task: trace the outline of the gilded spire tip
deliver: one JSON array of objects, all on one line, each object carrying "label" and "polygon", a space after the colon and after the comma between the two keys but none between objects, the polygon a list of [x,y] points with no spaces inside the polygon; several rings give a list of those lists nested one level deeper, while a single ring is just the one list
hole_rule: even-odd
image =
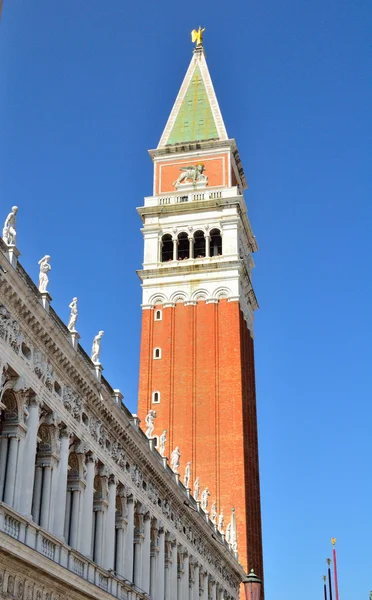
[{"label": "gilded spire tip", "polygon": [[195,43],[195,48],[202,47],[203,45],[203,33],[205,30],[205,28],[201,28],[201,26],[199,26],[198,30],[193,29],[191,33],[191,34],[192,43]]}]

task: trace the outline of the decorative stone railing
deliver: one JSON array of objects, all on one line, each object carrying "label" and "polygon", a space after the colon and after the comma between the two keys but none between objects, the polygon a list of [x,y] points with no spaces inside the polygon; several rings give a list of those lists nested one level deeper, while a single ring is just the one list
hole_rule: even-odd
[{"label": "decorative stone railing", "polygon": [[0,502],[0,531],[8,535],[36,551],[90,583],[96,586],[120,600],[128,598],[132,600],[148,600],[150,596],[123,578],[116,577],[112,572],[108,572],[34,523],[27,520],[6,505]]},{"label": "decorative stone railing", "polygon": [[235,197],[241,195],[237,186],[227,188],[212,188],[210,189],[206,188],[202,191],[200,190],[193,192],[183,192],[178,191],[170,194],[148,197],[145,198],[145,207],[149,207],[161,205],[166,205],[189,202],[193,202],[213,200]]}]

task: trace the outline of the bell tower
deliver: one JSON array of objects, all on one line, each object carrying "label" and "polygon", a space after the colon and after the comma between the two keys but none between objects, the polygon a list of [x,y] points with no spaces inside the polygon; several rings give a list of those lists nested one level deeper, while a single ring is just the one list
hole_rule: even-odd
[{"label": "bell tower", "polygon": [[233,506],[235,508],[239,559],[246,568],[253,569],[262,578],[262,552],[253,334],[253,317],[257,303],[251,280],[256,241],[251,229],[243,193],[247,186],[235,140],[228,137],[207,65],[200,35],[184,79],[157,148],[149,152],[154,164],[153,195],[145,198],[144,205],[138,211],[143,222],[144,250],[143,268],[138,272],[143,289],[139,395],[139,414],[143,425],[150,410],[156,410],[155,434],[158,438],[166,430],[165,457],[178,445],[181,453],[181,482],[186,464],[190,461],[192,483],[199,477],[201,491],[209,487],[209,509],[216,501],[218,513],[224,512],[226,526]]}]

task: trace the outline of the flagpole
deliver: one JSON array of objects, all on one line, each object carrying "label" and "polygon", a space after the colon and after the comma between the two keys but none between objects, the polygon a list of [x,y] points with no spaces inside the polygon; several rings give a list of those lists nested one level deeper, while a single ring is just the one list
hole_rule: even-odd
[{"label": "flagpole", "polygon": [[327,584],[326,586],[327,577],[325,576],[323,576],[324,588],[324,600],[327,600]]},{"label": "flagpole", "polygon": [[334,578],[335,590],[336,600],[339,600],[338,589],[338,582],[337,569],[336,550],[335,546],[336,544],[336,538],[332,538],[331,540],[332,544],[333,559],[334,573]]},{"label": "flagpole", "polygon": [[330,600],[332,600],[332,589],[331,572],[330,566],[331,564],[331,559],[328,558],[327,560],[328,568],[328,573],[329,591],[329,596]]}]

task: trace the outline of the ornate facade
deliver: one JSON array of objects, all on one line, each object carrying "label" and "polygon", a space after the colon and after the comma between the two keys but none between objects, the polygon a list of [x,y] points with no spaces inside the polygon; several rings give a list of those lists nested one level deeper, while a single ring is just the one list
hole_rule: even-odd
[{"label": "ornate facade", "polygon": [[180,481],[179,475],[171,470],[167,459],[156,450],[154,439],[148,439],[139,426],[139,419],[128,411],[122,401],[123,395],[103,378],[99,356],[99,344],[94,345],[91,360],[79,344],[76,328],[77,300],[72,301],[69,328],[52,309],[44,258],[40,262],[40,280],[38,289],[18,261],[19,253],[15,245],[15,218],[11,240],[5,230],[0,245],[0,597],[23,600],[78,600],[86,598],[136,600],[142,599],[163,600],[230,600],[239,598],[239,585],[245,575],[231,546]]}]

